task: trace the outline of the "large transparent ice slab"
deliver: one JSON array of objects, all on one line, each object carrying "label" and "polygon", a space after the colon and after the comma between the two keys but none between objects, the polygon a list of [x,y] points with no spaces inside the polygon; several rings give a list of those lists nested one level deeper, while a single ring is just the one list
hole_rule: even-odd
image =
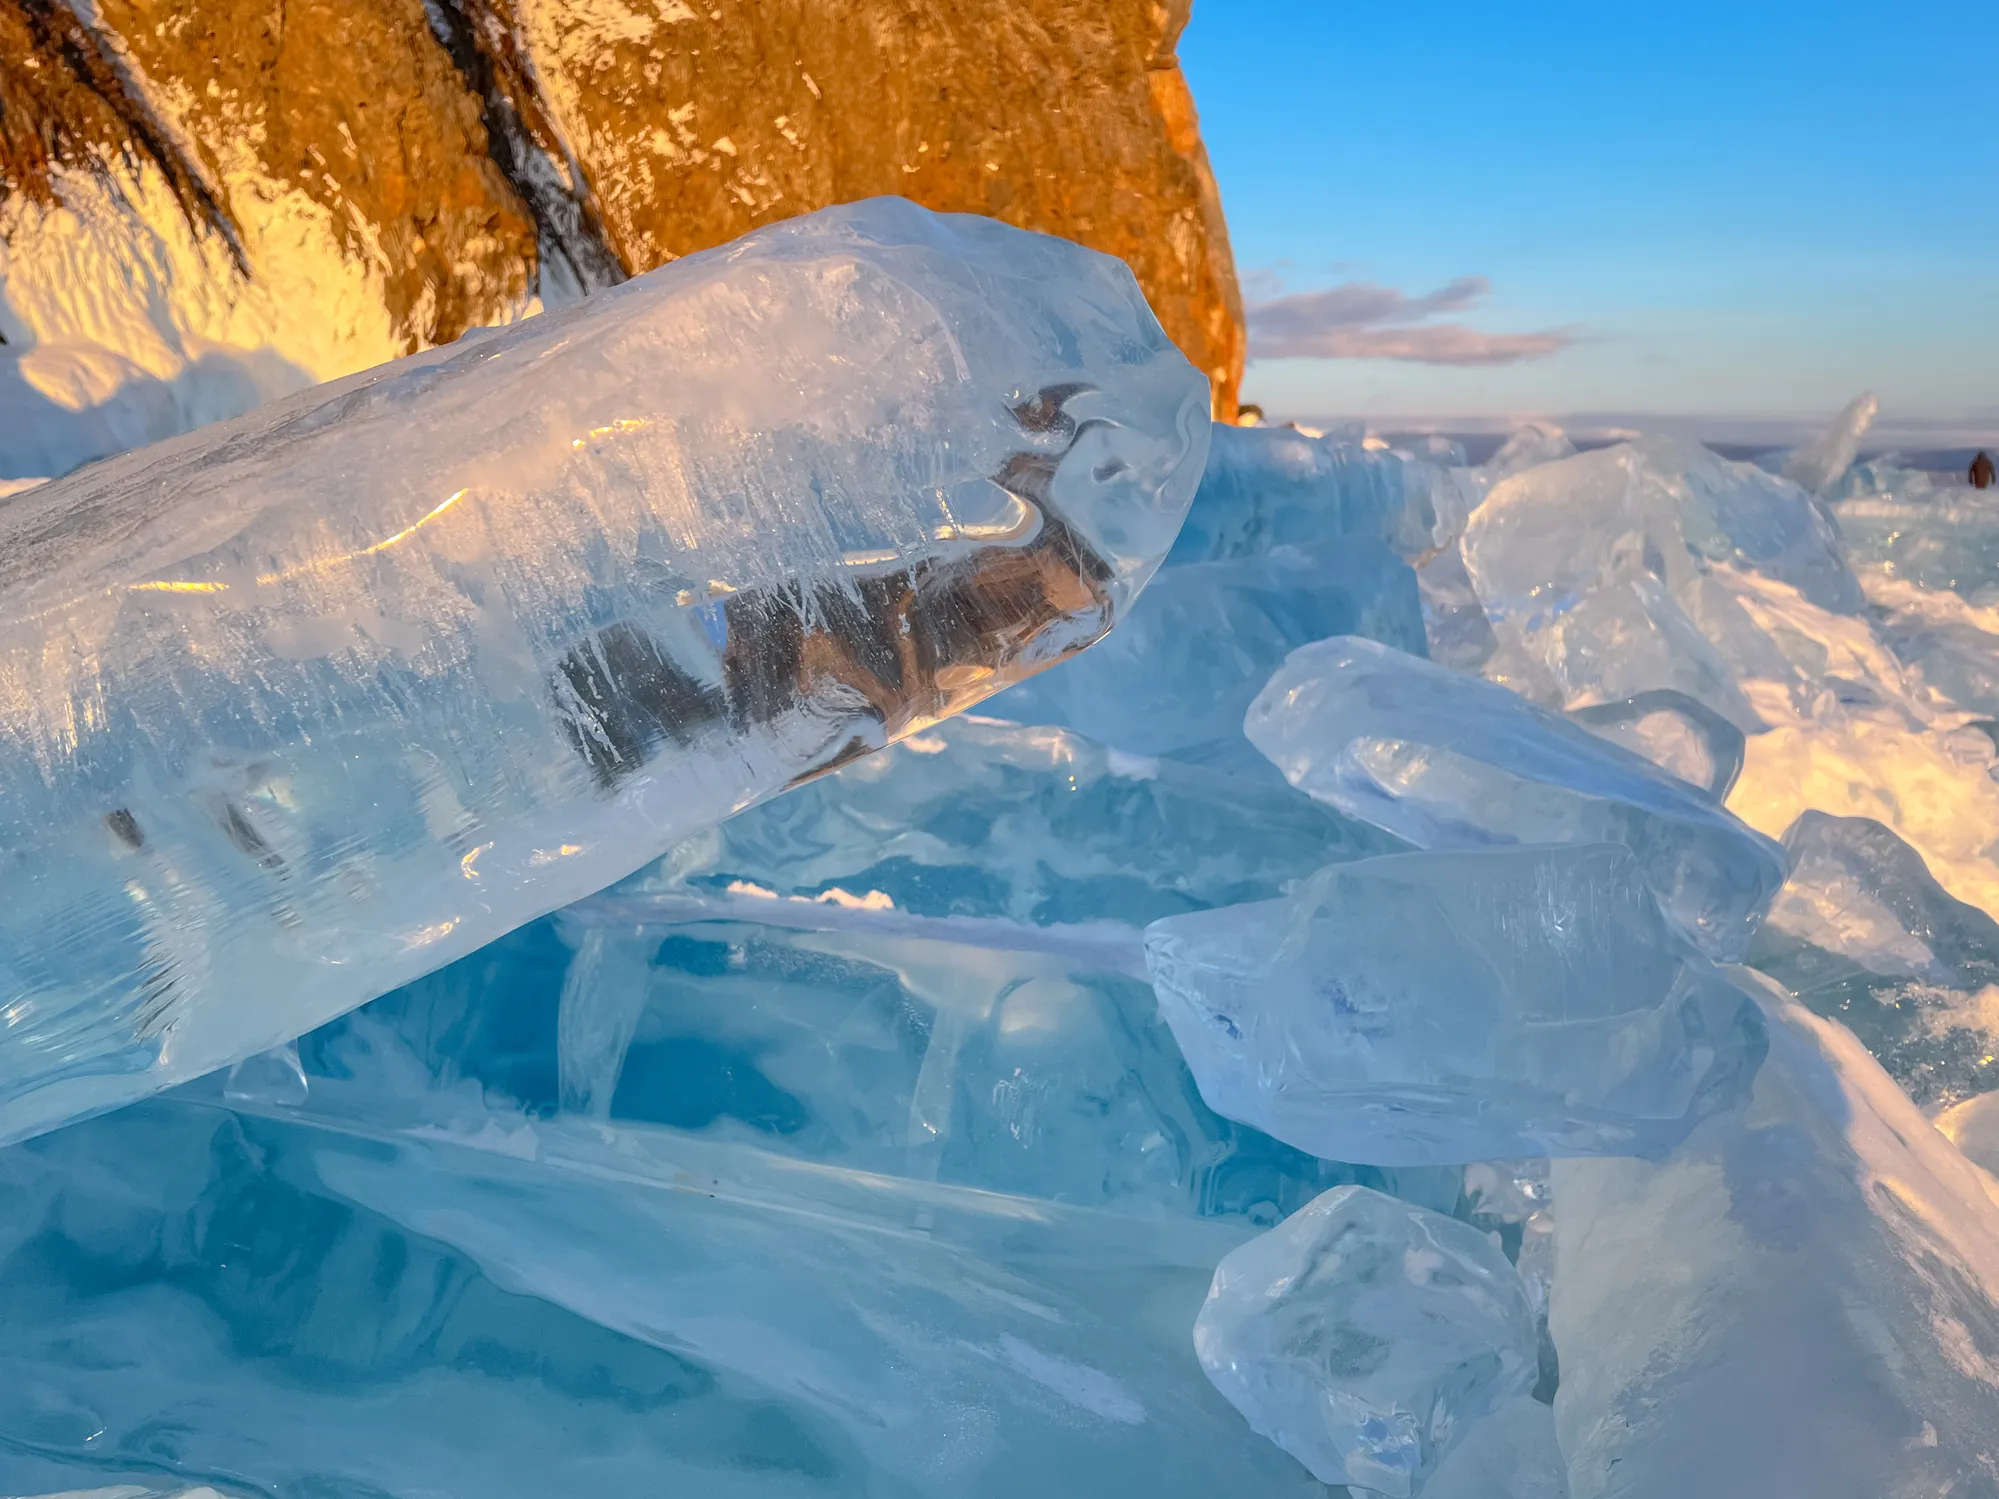
[{"label": "large transparent ice slab", "polygon": [[1724,804],[1742,770],[1745,758],[1745,737],[1736,726],[1700,702],[1669,690],[1654,690],[1624,700],[1570,710],[1567,716],[1596,736],[1621,745]]},{"label": "large transparent ice slab", "polygon": [[1995,1491],[1994,1435],[1999,1427],[1999,1212],[1983,1175],[1931,1126],[1851,1035],[1778,996],[1769,999],[1771,1049],[1746,1108],[1711,1119],[1671,1158],[1661,1163],[1599,1159],[1556,1162],[1553,1169],[1557,1255],[1550,1320],[1562,1367],[1555,1414],[1574,1493],[1635,1499],[1765,1499],[1778,1494],[1830,1499],[1878,1499],[1882,1495],[1985,1495]]},{"label": "large transparent ice slab", "polygon": [[0,511],[0,848],[6,872],[0,934],[0,1139],[16,1138],[272,1045],[628,873],[677,840],[789,785],[927,725],[1091,643],[1117,619],[1172,542],[1210,440],[1205,382],[1167,342],[1124,266],[1069,243],[880,199],[774,225],[553,315],[368,374],[28,492]]},{"label": "large transparent ice slab", "polygon": [[1482,475],[1494,482],[1530,468],[1574,456],[1578,450],[1565,431],[1557,426],[1545,423],[1527,423],[1511,431],[1490,460],[1480,466]]},{"label": "large transparent ice slab", "polygon": [[1578,1154],[1657,1154],[1679,1142],[1702,1119],[1743,1097],[1764,1052],[1763,1023],[1753,1003],[1663,918],[1630,851],[1613,843],[1405,854],[1329,867],[1284,899],[1164,919],[1147,930],[1147,959],[1160,1004],[1211,1108],[1316,1155],[1395,1166]]},{"label": "large transparent ice slab", "polygon": [[1632,753],[1498,687],[1363,640],[1335,638],[1296,650],[1256,699],[1244,731],[1295,786],[1355,817],[1372,822],[1424,849],[1512,843],[1620,842],[1632,850],[1661,905],[1713,956],[1738,956],[1785,874],[1781,851],[1689,786]]},{"label": "large transparent ice slab", "polygon": [[[1113,754],[1072,734],[954,718],[688,840],[646,871],[305,1037],[300,1054],[310,1077],[374,1078],[393,1095],[463,1090],[527,1111],[665,1126],[827,1164],[1155,1214],[1243,1215],[1268,1222],[1339,1181],[1361,1180],[1403,1191],[1424,1174],[1334,1168],[1214,1114],[1204,1105],[1145,981],[1140,928],[1153,917],[1274,894],[1328,862],[1393,848],[1394,841],[1280,785],[1252,785],[1195,768]],[[1434,1170],[1424,1200],[1456,1201],[1454,1173]],[[282,1091],[288,1070],[260,1061],[259,1070]]]},{"label": "large transparent ice slab", "polygon": [[[811,931],[741,922],[620,924],[584,929],[561,993],[558,1042],[564,1101],[587,1094],[594,1117],[657,1124],[826,1164],[1156,1216],[1242,1216],[1266,1223],[1341,1180],[1385,1181],[1383,1173],[1330,1165],[1213,1113],[1203,1100],[1142,976],[1117,966],[1114,954],[845,930]],[[578,1047],[578,1032],[612,1030],[592,1016],[622,1021],[610,1044]],[[1450,1172],[1432,1174],[1448,1208],[1458,1189]]]},{"label": "large transparent ice slab", "polygon": [[1856,459],[1860,443],[1879,412],[1879,400],[1871,391],[1857,397],[1844,408],[1820,437],[1784,455],[1781,471],[1785,477],[1816,495],[1827,496],[1840,484]]},{"label": "large transparent ice slab", "polygon": [[1194,1327],[1194,1344],[1206,1373],[1256,1430],[1296,1456],[1320,1480],[1403,1498],[1417,1493],[1445,1455],[1492,1407],[1531,1390],[1535,1376],[1535,1335],[1526,1287],[1489,1238],[1469,1225],[1360,1187],[1335,1188],[1222,1260]]},{"label": "large transparent ice slab", "polygon": [[460,1494],[517,1499],[581,1492],[607,1499],[686,1493],[737,1499],[877,1494],[942,1499],[1086,1498],[1126,1490],[1182,1499],[1242,1491],[1304,1499],[1320,1491],[1288,1457],[1250,1433],[1204,1377],[1186,1335],[1217,1261],[1247,1236],[1243,1224],[1152,1220],[825,1167],[655,1128],[496,1114],[396,1111],[316,1081],[317,1113],[228,1114],[169,1096],[0,1153],[0,1492],[49,1493],[176,1475],[224,1475],[241,1494]]}]

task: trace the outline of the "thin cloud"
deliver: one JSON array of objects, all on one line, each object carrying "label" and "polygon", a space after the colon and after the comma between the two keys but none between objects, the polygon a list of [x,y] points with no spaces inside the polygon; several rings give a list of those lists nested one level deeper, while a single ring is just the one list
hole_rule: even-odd
[{"label": "thin cloud", "polygon": [[1430,323],[1430,317],[1469,309],[1491,290],[1487,278],[1467,275],[1419,297],[1371,282],[1350,282],[1321,291],[1288,295],[1253,304],[1246,313],[1253,357],[1381,358],[1456,366],[1500,365],[1550,356],[1575,342],[1574,334],[1563,330],[1510,334],[1486,332],[1458,322]]}]

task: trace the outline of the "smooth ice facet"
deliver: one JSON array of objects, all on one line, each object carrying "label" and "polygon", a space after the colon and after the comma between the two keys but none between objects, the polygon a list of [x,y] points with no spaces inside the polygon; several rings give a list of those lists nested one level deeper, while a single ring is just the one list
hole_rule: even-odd
[{"label": "smooth ice facet", "polygon": [[1438,520],[1434,491],[1443,483],[1438,466],[1396,453],[1311,437],[1289,428],[1242,428],[1218,423],[1196,500],[1169,557],[1173,564],[1223,560],[1267,553],[1281,546],[1308,547],[1333,537],[1380,539],[1410,557],[1429,549]]},{"label": "smooth ice facet", "polygon": [[1791,870],[1750,950],[1748,962],[1781,982],[1815,1013],[1845,1022],[1919,1105],[1943,1105],[1999,1086],[1999,1002],[1999,925],[1983,911],[1953,898],[1931,875],[1920,854],[1886,827],[1870,819],[1833,817],[1816,811],[1803,814],[1784,838]]},{"label": "smooth ice facet", "polygon": [[1831,1499],[1993,1494],[1999,1410],[1999,1212],[1986,1177],[1938,1134],[1850,1034],[1777,997],[1770,999],[1770,1052],[1746,1107],[1711,1119],[1668,1161],[1558,1160],[1553,1173],[1557,1259],[1550,1323],[1562,1366],[1555,1415],[1575,1494],[1637,1499],[1768,1499],[1779,1494]]},{"label": "smooth ice facet", "polygon": [[1656,690],[1621,701],[1570,710],[1568,717],[1599,737],[1624,746],[1677,778],[1702,790],[1717,804],[1724,804],[1744,765],[1745,737],[1737,727],[1705,705],[1674,691]]},{"label": "smooth ice facet", "polygon": [[1491,1409],[1533,1387],[1536,1337],[1525,1287],[1499,1250],[1478,1229],[1362,1187],[1340,1187],[1321,1196],[1280,1225],[1223,1258],[1194,1327],[1194,1346],[1207,1375],[1256,1430],[1298,1458],[1319,1480],[1397,1496],[1414,1495],[1451,1448]]},{"label": "smooth ice facet", "polygon": [[1570,1499],[1566,1463],[1559,1448],[1554,1413],[1549,1406],[1526,1396],[1505,1401],[1475,1423],[1422,1488],[1423,1499]]},{"label": "smooth ice facet", "polygon": [[1499,649],[1499,643],[1468,576],[1457,545],[1445,546],[1416,570],[1429,658],[1458,670],[1478,673]]},{"label": "smooth ice facet", "polygon": [[1662,918],[1630,852],[1614,844],[1401,854],[1327,868],[1286,899],[1165,919],[1147,931],[1147,960],[1160,1005],[1211,1107],[1315,1155],[1394,1166],[1514,1157],[1662,1152],[1746,1092],[1763,1050],[1762,1022],[1754,1005]]},{"label": "smooth ice facet", "polygon": [[1498,687],[1363,640],[1336,638],[1295,651],[1254,702],[1244,727],[1249,738],[1300,790],[1426,849],[1516,843],[1622,843],[1632,850],[1661,906],[1714,957],[1738,956],[1785,873],[1781,850],[1687,785],[1638,756]]},{"label": "smooth ice facet", "polygon": [[0,929],[0,1139],[16,1138],[268,1047],[624,875],[675,841],[795,782],[920,728],[1090,644],[1120,615],[1171,544],[1209,443],[1206,383],[1167,342],[1124,266],[1069,243],[880,199],[776,224],[555,313],[338,384],[31,491],[0,510],[0,847],[8,872]]}]

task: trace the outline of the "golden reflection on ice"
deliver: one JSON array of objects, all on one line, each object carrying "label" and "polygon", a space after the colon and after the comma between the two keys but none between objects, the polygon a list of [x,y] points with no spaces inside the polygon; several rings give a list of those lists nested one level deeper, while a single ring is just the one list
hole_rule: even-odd
[{"label": "golden reflection on ice", "polygon": [[[387,551],[407,540],[457,506],[470,493],[469,489],[461,488],[419,519],[388,537],[356,550],[258,576],[255,580],[257,586],[270,586],[312,573],[321,572]],[[123,592],[132,593],[153,592],[175,594],[219,594],[228,591],[230,584],[217,581],[174,581],[158,580],[129,585]]]}]

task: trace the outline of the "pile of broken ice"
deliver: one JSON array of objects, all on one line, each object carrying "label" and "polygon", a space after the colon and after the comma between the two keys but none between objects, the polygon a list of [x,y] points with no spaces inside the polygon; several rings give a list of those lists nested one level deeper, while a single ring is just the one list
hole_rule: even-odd
[{"label": "pile of broken ice", "polygon": [[1856,454],[1864,402],[1820,444],[1752,466],[1655,438],[1578,453],[1555,431],[1519,432],[1494,459],[1205,423],[1206,385],[1163,339],[1123,268],[1068,245],[884,201],[794,221],[545,318],[83,473],[0,504],[0,857],[0,1396],[0,1495],[93,1490],[294,1495],[1307,1495],[1640,1499],[1999,1495],[1999,1180],[1999,988],[1999,510]]}]

